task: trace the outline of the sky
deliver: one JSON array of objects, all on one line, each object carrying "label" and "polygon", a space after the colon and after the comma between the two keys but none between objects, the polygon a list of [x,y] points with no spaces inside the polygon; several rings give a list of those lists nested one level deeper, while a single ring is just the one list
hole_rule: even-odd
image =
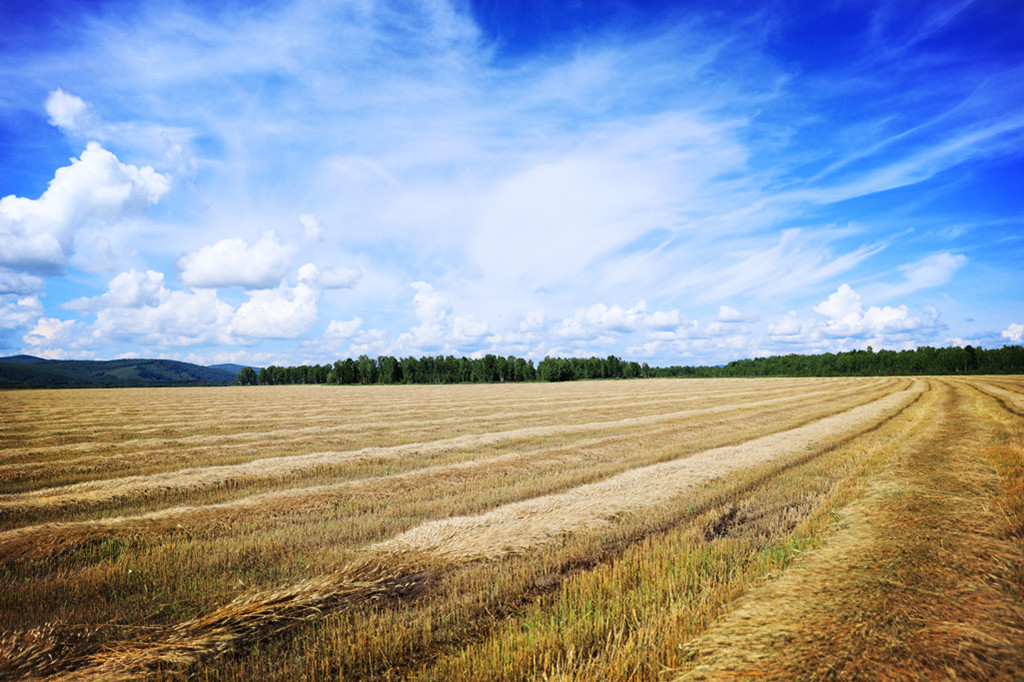
[{"label": "sky", "polygon": [[655,365],[706,364],[776,354],[971,344],[988,348],[1024,343],[1024,10],[1020,0],[753,2],[343,0],[243,2],[4,0],[0,8],[0,355],[23,353],[49,358],[162,357],[206,364],[320,364],[358,355],[618,356]]}]

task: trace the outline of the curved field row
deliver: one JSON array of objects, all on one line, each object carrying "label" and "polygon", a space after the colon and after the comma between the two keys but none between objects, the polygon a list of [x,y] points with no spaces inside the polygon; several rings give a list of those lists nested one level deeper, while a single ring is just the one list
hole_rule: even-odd
[{"label": "curved field row", "polygon": [[[201,453],[214,455],[232,448],[240,451],[266,448],[267,443],[286,441],[290,448],[342,438],[352,448],[417,441],[435,433],[467,433],[497,430],[525,421],[537,425],[578,422],[650,414],[658,408],[671,412],[688,403],[742,402],[795,393],[793,387],[780,386],[765,390],[702,391],[670,394],[639,392],[602,400],[600,393],[581,405],[579,400],[552,401],[546,397],[544,404],[533,406],[518,402],[516,412],[461,402],[446,402],[411,414],[383,406],[351,414],[342,403],[327,410],[310,410],[307,402],[289,403],[270,418],[231,417],[246,408],[237,404],[227,413],[201,421],[185,414],[176,420],[177,433],[165,427],[151,427],[154,418],[150,414],[139,416],[144,425],[116,429],[110,430],[111,415],[106,415],[107,427],[99,431],[82,424],[71,415],[52,426],[44,422],[30,425],[35,432],[62,431],[59,442],[48,444],[10,445],[4,448],[0,472],[82,464],[100,465],[123,458],[127,464],[146,462],[167,454],[177,458]],[[359,390],[371,395],[390,387],[348,388],[348,397],[360,399]],[[148,437],[132,437],[141,432],[153,433]],[[272,392],[259,398],[276,397]],[[819,385],[813,392],[824,391]]]},{"label": "curved field row", "polygon": [[[784,576],[749,593],[708,632],[688,645],[691,657],[680,680],[722,679],[742,676],[761,679],[894,678],[1018,679],[1024,664],[1024,607],[1019,600],[1020,584],[1019,567],[1024,561],[1024,547],[1007,531],[1006,516],[985,498],[998,495],[999,479],[986,460],[977,456],[997,441],[997,429],[1020,429],[1019,413],[1006,404],[1007,391],[987,380],[952,381],[932,434],[911,445],[873,480],[866,496],[844,513],[845,527],[820,551],[808,556]],[[800,596],[814,594],[813,601]]]},{"label": "curved field row", "polygon": [[[280,404],[296,408],[314,420],[327,414],[356,416],[380,411],[414,416],[430,412],[441,406],[463,404],[481,412],[503,411],[511,397],[518,406],[540,409],[572,405],[596,408],[626,402],[629,396],[665,397],[671,399],[684,395],[714,396],[757,389],[759,381],[755,379],[730,379],[727,383],[681,386],[652,382],[648,385],[631,387],[625,392],[611,388],[604,382],[592,383],[587,387],[569,384],[503,384],[500,393],[490,391],[495,385],[326,386],[280,386],[209,388],[125,389],[114,397],[105,389],[34,391],[30,403],[22,397],[9,400],[23,408],[0,427],[0,432],[28,430],[41,438],[48,436],[46,431],[36,432],[32,425],[57,426],[69,419],[85,428],[111,428],[110,417],[147,419],[145,424],[126,425],[130,430],[179,425],[181,418],[193,419],[200,415],[226,417],[230,420],[284,420],[283,414],[272,405]],[[776,379],[769,390],[819,385],[823,381],[844,382],[848,379]]]},{"label": "curved field row", "polygon": [[[684,458],[634,468],[601,481],[579,486],[568,491],[507,504],[481,516],[434,522],[367,549],[375,564],[384,561],[390,568],[374,574],[353,588],[350,574],[345,585],[327,589],[338,580],[335,574],[298,581],[298,585],[240,599],[219,611],[168,629],[170,640],[188,639],[187,646],[179,641],[174,650],[180,655],[182,646],[201,652],[224,643],[223,628],[248,632],[263,631],[267,622],[290,623],[296,615],[286,604],[296,604],[304,612],[313,607],[303,601],[310,594],[321,595],[318,609],[350,601],[353,594],[365,595],[367,584],[380,584],[389,592],[416,581],[405,575],[413,564],[461,564],[486,554],[490,559],[518,552],[533,552],[560,537],[588,527],[588,533],[602,533],[602,528],[615,518],[644,515],[683,498],[711,482],[746,469],[833,448],[836,443],[872,429],[914,400],[924,386],[917,381],[910,387],[904,382],[889,382],[883,393],[847,397],[856,406],[837,404],[814,421],[771,435],[751,438],[747,443],[701,451]],[[632,428],[641,430],[659,422],[660,415],[652,415],[649,421],[626,420]],[[249,623],[236,612],[244,604],[243,612],[258,615]],[[705,418],[717,408],[710,408],[703,414],[688,414],[693,418]],[[367,567],[366,560],[351,565]],[[267,604],[280,605],[279,613]],[[196,643],[208,636],[207,644]],[[652,444],[640,443],[641,450]],[[152,647],[141,647],[152,654]],[[203,636],[196,628],[205,628]]]},{"label": "curved field row", "polygon": [[[287,456],[298,453],[306,454],[322,449],[324,444],[337,442],[330,435],[344,429],[355,433],[344,444],[353,450],[385,446],[396,440],[396,445],[414,444],[420,439],[431,436],[441,439],[452,432],[465,432],[471,425],[478,433],[502,430],[495,425],[468,421],[464,413],[459,417],[441,417],[434,415],[428,421],[430,431],[423,431],[423,424],[408,430],[395,428],[386,439],[379,436],[380,426],[372,428],[356,423],[296,432],[289,434],[253,430],[238,435],[231,442],[215,439],[213,445],[201,437],[192,437],[185,439],[152,441],[136,444],[136,449],[75,458],[0,465],[0,476],[5,482],[6,493],[19,492],[18,488],[29,489],[41,487],[35,482],[44,477],[49,487],[116,476],[127,471],[154,473],[190,466],[240,463],[270,456]],[[780,393],[769,391],[729,395],[729,409],[741,409],[748,404],[756,407],[766,398]],[[651,406],[638,403],[611,415],[619,424],[632,411],[650,418]],[[709,401],[684,396],[669,406],[677,407],[699,401],[704,405]],[[517,411],[516,419],[505,422],[506,427],[526,422],[538,424]],[[454,419],[464,422],[458,430],[448,421]],[[562,415],[558,419],[559,423],[571,422]],[[865,384],[861,390],[871,390],[871,384]],[[840,395],[859,389],[848,389]],[[584,417],[599,416],[588,413]],[[822,392],[822,397],[832,397]]]},{"label": "curved field row", "polygon": [[[271,491],[218,503],[172,507],[140,515],[28,526],[0,533],[0,562],[11,556],[21,560],[36,560],[86,542],[142,534],[202,533],[242,521],[251,524],[263,518],[271,524],[284,518],[313,514],[339,514],[342,507],[357,515],[371,506],[375,514],[412,520],[423,514],[417,511],[432,500],[456,497],[466,486],[479,486],[488,492],[486,504],[495,505],[514,501],[530,494],[543,494],[618,473],[626,469],[689,456],[703,449],[748,440],[753,433],[790,430],[844,408],[872,402],[875,393],[859,394],[826,404],[818,400],[806,405],[792,404],[755,414],[731,414],[717,420],[702,420],[693,425],[672,425],[651,431],[573,441],[570,445],[526,451],[514,451],[447,464],[428,465],[405,472],[313,486]],[[396,448],[371,453],[382,460],[416,456],[418,462],[430,448],[412,449]],[[437,507],[444,513],[458,513],[459,506],[450,503]],[[344,545],[347,534],[339,533],[334,542]],[[462,503],[475,499],[473,494],[463,493]],[[365,500],[361,511],[356,505]]]},{"label": "curved field row", "polygon": [[[309,386],[305,387],[261,387],[200,390],[218,391],[234,400],[213,400],[209,395],[192,401],[193,406],[180,404],[195,394],[137,392],[138,405],[129,409],[104,399],[101,391],[78,391],[84,400],[79,409],[55,410],[52,401],[66,401],[59,391],[41,391],[33,400],[35,410],[23,406],[0,427],[0,438],[8,456],[18,453],[18,447],[70,447],[98,439],[105,444],[163,436],[186,437],[192,425],[201,425],[209,435],[233,434],[253,426],[269,431],[306,425],[322,426],[326,418],[357,425],[367,418],[387,419],[390,426],[403,421],[417,423],[445,411],[473,419],[509,417],[501,402],[490,398],[476,386],[331,387]],[[599,391],[594,395],[550,394],[531,384],[510,386],[517,405],[524,413],[546,417],[575,410],[596,411],[626,407],[639,401],[621,395]],[[733,386],[687,392],[692,399],[725,397],[753,390],[739,381]],[[660,402],[675,403],[682,397],[678,391],[648,390],[628,394],[652,405]],[[268,397],[289,408],[283,411],[269,408]],[[76,425],[72,432],[63,427],[70,423]],[[124,421],[122,428],[112,428],[112,424]],[[782,383],[772,390],[786,390]]]},{"label": "curved field row", "polygon": [[617,430],[643,428],[665,423],[700,419],[732,412],[789,403],[791,408],[803,408],[805,403],[822,402],[830,399],[839,403],[848,398],[870,400],[876,393],[859,388],[822,394],[807,399],[792,395],[733,405],[729,403],[708,407],[598,422],[526,427],[447,438],[384,448],[374,447],[353,451],[333,451],[250,460],[240,464],[200,467],[158,474],[129,476],[0,495],[0,519],[39,510],[72,508],[87,505],[93,506],[128,499],[208,488],[237,485],[241,482],[284,479],[338,465],[375,458],[406,459],[432,453],[489,448],[512,442]]},{"label": "curved field row", "polygon": [[[213,679],[366,678],[481,679],[655,679],[686,664],[687,642],[704,632],[745,588],[769,572],[779,571],[832,527],[834,515],[894,464],[949,444],[972,416],[1000,412],[1019,430],[1019,382],[1016,378],[892,379],[601,382],[559,386],[428,387],[432,396],[453,388],[450,404],[415,405],[428,392],[386,387],[398,407],[392,419],[425,436],[413,442],[251,459],[127,477],[109,468],[112,478],[0,496],[10,529],[0,534],[0,673],[87,679],[187,675]],[[284,416],[331,390],[306,388],[247,395],[299,397],[278,410]],[[364,434],[349,418],[372,411],[319,405],[315,416]],[[315,436],[296,432],[294,444],[270,423],[283,453]],[[221,434],[252,423],[236,405]],[[212,404],[188,406],[192,416],[229,404],[211,393]],[[385,392],[369,389],[366,404],[386,405]],[[982,446],[996,436],[982,427],[973,437]],[[129,439],[143,460],[148,439]],[[547,413],[542,421],[521,418],[532,411]],[[436,421],[417,427],[415,414]]]}]

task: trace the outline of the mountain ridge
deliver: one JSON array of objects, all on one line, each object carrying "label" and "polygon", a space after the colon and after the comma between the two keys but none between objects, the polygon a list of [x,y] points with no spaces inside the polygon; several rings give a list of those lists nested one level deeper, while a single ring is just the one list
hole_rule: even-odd
[{"label": "mountain ridge", "polygon": [[234,383],[237,373],[224,368],[210,367],[172,360],[138,358],[102,361],[92,360],[49,360],[28,355],[17,355],[0,358],[0,388],[142,387],[159,386],[190,386],[225,385]]}]

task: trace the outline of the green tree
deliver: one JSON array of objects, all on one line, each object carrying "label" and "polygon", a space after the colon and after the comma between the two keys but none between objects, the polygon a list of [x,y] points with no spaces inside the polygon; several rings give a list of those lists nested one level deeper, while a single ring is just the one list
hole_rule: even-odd
[{"label": "green tree", "polygon": [[376,382],[377,369],[375,361],[368,356],[364,354],[359,356],[357,363],[358,369],[358,377],[359,383],[364,385],[371,384]]},{"label": "green tree", "polygon": [[251,367],[244,367],[237,375],[236,380],[239,385],[257,385],[259,378],[255,370]]}]

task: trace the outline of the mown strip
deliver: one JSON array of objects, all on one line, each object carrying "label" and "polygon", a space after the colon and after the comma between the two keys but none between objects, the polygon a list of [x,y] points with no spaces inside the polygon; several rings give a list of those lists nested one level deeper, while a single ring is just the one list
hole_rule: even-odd
[{"label": "mown strip", "polygon": [[[1024,561],[1018,530],[1022,477],[1021,421],[1006,406],[969,382],[942,382],[945,396],[936,415],[936,425],[921,439],[910,443],[872,482],[869,494],[844,515],[846,526],[822,551],[811,555],[789,574],[750,595],[708,635],[693,644],[694,668],[682,679],[718,679],[741,676],[763,679],[1017,679],[1024,668],[1024,582],[1020,567]],[[996,465],[999,477],[988,467],[985,456]]]},{"label": "mown strip", "polygon": [[[832,520],[831,509],[855,495],[861,472],[879,466],[897,445],[926,424],[929,401],[896,412],[851,439],[717,481],[672,505],[622,517],[603,533],[581,532],[541,550],[503,559],[474,562],[442,576],[434,588],[413,601],[354,607],[284,640],[266,642],[217,668],[202,667],[209,679],[286,679],[283,669],[312,679],[418,677],[429,679],[557,679],[559,674],[582,670],[581,679],[656,679],[663,669],[662,646],[649,647],[651,635],[639,645],[629,638],[639,627],[653,627],[658,638],[670,631],[681,637],[686,618],[697,628],[759,572],[784,566],[800,547],[809,547]],[[620,668],[602,652],[624,652],[614,644],[628,641],[630,657]],[[720,522],[740,509],[727,529]],[[664,649],[679,653],[673,642]],[[785,536],[796,526],[801,534]]]},{"label": "mown strip", "polygon": [[[505,515],[499,510],[474,520],[459,521],[437,533],[433,526],[376,546],[370,555],[383,557],[385,566],[397,564],[399,568],[390,577],[404,585],[412,572],[430,575],[439,561],[442,566],[457,566],[484,558],[491,560],[519,552],[531,554],[553,545],[561,534],[579,531],[581,521],[589,521],[601,527],[602,533],[586,532],[584,536],[613,536],[620,524],[644,526],[644,519],[663,513],[668,502],[683,491],[693,491],[694,485],[685,482],[684,470],[705,483],[741,468],[785,458],[787,454],[807,459],[807,450],[827,451],[865,431],[871,431],[906,408],[920,393],[919,389],[880,400],[874,405],[851,409],[845,419],[827,418],[820,423],[797,429],[790,433],[759,439],[758,448],[779,447],[772,457],[759,457],[752,451],[744,465],[724,463],[706,452],[704,476],[690,466],[678,468],[680,477],[672,494],[665,494],[656,483],[677,472],[655,464],[642,473],[629,472],[599,485],[601,489],[585,486],[572,499],[557,495],[550,500],[510,505]],[[314,613],[331,608],[334,592],[347,593],[353,584],[361,582],[349,566],[314,583],[306,582],[286,589],[258,595],[231,604],[203,618],[183,624],[150,640],[94,657],[80,672],[101,676],[168,665],[180,665],[183,661],[235,648],[260,637],[262,633],[279,625],[272,615],[278,605],[284,622],[294,622],[297,617],[293,604],[301,613]],[[539,534],[516,523],[507,524],[525,511],[538,514],[557,523]],[[603,494],[621,490],[624,495],[637,491],[637,483],[647,495],[637,498],[631,507],[613,497],[606,497],[604,505],[593,503]],[[552,507],[547,502],[555,502],[556,516],[544,516]],[[618,517],[619,522],[609,527],[607,521]],[[452,527],[463,533],[451,533]]]}]

